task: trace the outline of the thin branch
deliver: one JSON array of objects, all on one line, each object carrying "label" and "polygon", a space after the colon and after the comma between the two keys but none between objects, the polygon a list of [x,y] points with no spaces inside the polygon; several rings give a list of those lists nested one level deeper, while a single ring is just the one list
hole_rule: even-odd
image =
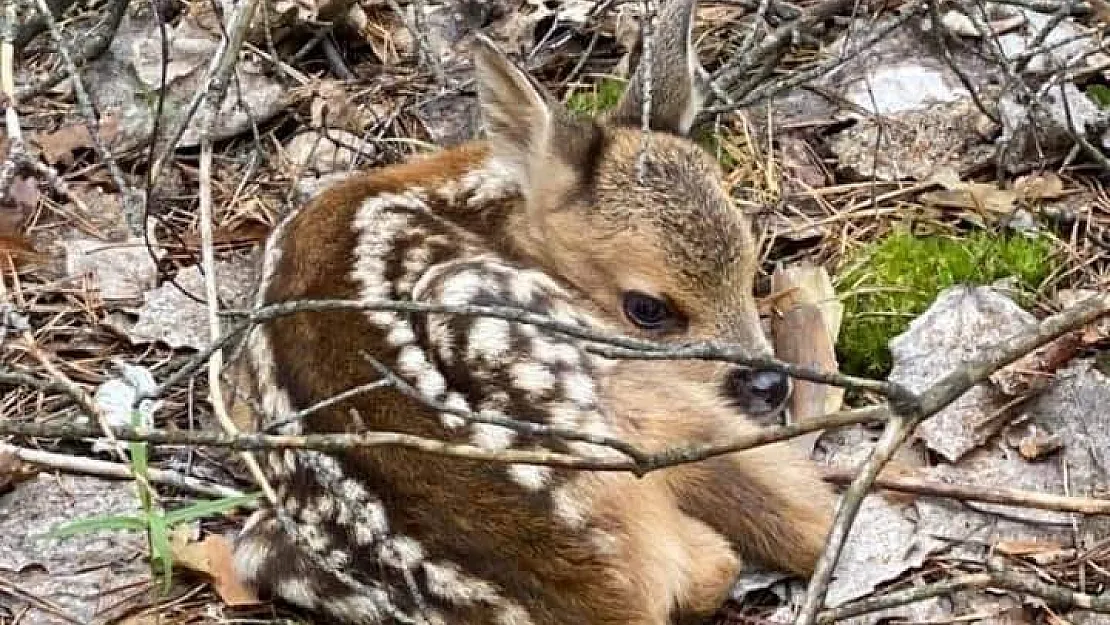
[{"label": "thin branch", "polygon": [[[1110,515],[1110,499],[1058,495],[1024,490],[944,483],[910,476],[879,476],[873,484],[879,488],[901,492],[952,499],[1013,506],[1017,507],[1092,515]],[[825,473],[825,479],[835,484],[849,484],[855,477],[854,471],[830,470]]]},{"label": "thin branch", "polygon": [[6,197],[17,167],[17,159],[23,155],[25,147],[18,115],[16,108],[17,99],[14,88],[14,47],[13,43],[16,15],[15,0],[3,0],[0,17],[0,104],[5,110],[5,129],[9,144],[8,155],[0,169],[0,199]]},{"label": "thin branch", "polygon": [[[117,32],[130,4],[130,0],[115,0],[107,17],[107,21],[102,31],[91,37],[91,41],[79,52],[75,56],[73,60],[76,65],[84,64],[99,57],[107,51]],[[40,95],[53,87],[67,77],[67,68],[62,68],[30,85],[23,87],[16,92],[19,99],[23,100]]]},{"label": "thin branch", "polygon": [[729,92],[731,87],[739,77],[761,64],[766,57],[776,55],[783,48],[789,45],[799,33],[812,29],[816,25],[841,12],[852,7],[854,0],[829,0],[801,14],[793,21],[778,28],[763,40],[757,48],[746,56],[737,55],[732,62],[725,64],[713,73],[712,77],[714,85],[723,92]]},{"label": "thin branch", "polygon": [[872,34],[861,41],[850,51],[804,71],[799,71],[788,77],[781,80],[766,82],[748,91],[741,97],[728,104],[704,108],[702,115],[710,115],[727,112],[753,105],[804,84],[832,71],[861,53],[869,49],[907,21],[922,11],[922,7],[916,3],[910,3],[898,11],[895,15],[872,28]]},{"label": "thin branch", "polygon": [[386,0],[389,6],[402,22],[403,25],[413,38],[419,57],[432,71],[437,83],[442,86],[445,82],[445,77],[442,65],[434,53],[426,34],[427,30],[425,16],[425,5],[423,0],[415,0],[412,4],[414,19],[410,20],[396,0]]},{"label": "thin branch", "polygon": [[139,208],[135,204],[134,197],[123,173],[110,150],[104,142],[101,134],[100,121],[60,27],[56,21],[46,0],[35,0],[40,15],[47,21],[48,29],[71,80],[77,107],[84,119],[93,145],[102,162],[107,168],[122,197],[124,213],[133,232],[142,233],[142,226]]},{"label": "thin branch", "polygon": [[653,97],[654,45],[654,25],[657,13],[655,3],[651,0],[643,0],[645,11],[643,19],[642,56],[640,65],[642,69],[641,84],[642,93],[641,116],[641,142],[637,159],[637,174],[639,183],[643,185],[647,173],[648,155],[651,136],[651,117]]},{"label": "thin branch", "polygon": [[[153,444],[188,445],[228,448],[234,450],[308,449],[329,452],[346,451],[360,447],[399,447],[441,455],[493,462],[553,466],[567,469],[630,472],[641,475],[654,471],[787,440],[812,432],[829,428],[881,421],[884,408],[880,406],[866,409],[844,411],[790,425],[770,427],[715,443],[685,446],[678,445],[658,453],[638,453],[642,460],[607,457],[602,458],[537,450],[488,450],[478,447],[394,432],[313,434],[300,436],[251,433],[230,434],[222,432],[169,430],[123,426],[110,429],[115,440],[147,442]],[[0,435],[69,440],[100,439],[104,434],[95,428],[70,424],[22,423],[0,420]]]},{"label": "thin branch", "polygon": [[936,583],[866,598],[841,606],[823,611],[817,621],[821,625],[829,625],[850,618],[901,606],[935,597],[948,595],[963,590],[985,588],[992,580],[991,574],[979,573],[958,576]]},{"label": "thin branch", "polygon": [[[213,352],[225,346],[234,337],[255,325],[293,314],[304,312],[351,311],[382,311],[491,317],[534,326],[573,338],[597,344],[586,346],[592,351],[613,358],[669,360],[711,360],[775,370],[803,380],[857,389],[877,393],[901,402],[913,401],[913,394],[899,384],[828,372],[784,362],[773,358],[751,356],[749,350],[740,345],[714,342],[701,342],[673,345],[617,335],[573,324],[560,322],[522,308],[506,306],[447,305],[395,300],[296,300],[267,305],[253,310],[224,311],[228,315],[246,317],[246,321],[197,354],[170,376],[158,389],[156,397],[200,369]],[[602,346],[611,346],[618,349],[607,349]]]},{"label": "thin branch", "polygon": [[[133,479],[131,467],[126,464],[24,448],[0,442],[0,454],[10,454],[24,462],[65,472],[128,480]],[[148,467],[147,476],[151,482],[170,486],[195,493],[219,497],[233,497],[245,495],[241,491],[173,471]]]},{"label": "thin branch", "polygon": [[214,112],[218,110],[225,97],[231,74],[235,67],[248,27],[251,22],[259,0],[245,0],[235,8],[227,28],[228,36],[221,39],[220,45],[211,62],[203,84],[189,104],[183,108],[179,116],[169,128],[166,137],[166,142],[157,158],[152,162],[150,180],[157,180],[162,169],[175,152],[178,143],[203,102],[207,103],[208,109]]},{"label": "thin branch", "polygon": [[1049,584],[1025,575],[1020,575],[993,565],[988,562],[988,571],[992,581],[992,585],[997,585],[1005,589],[1038,597],[1054,605],[1073,609],[1077,608],[1089,610],[1101,613],[1110,613],[1110,596],[1104,595],[1097,596],[1083,593],[1058,585]]},{"label": "thin branch", "polygon": [[953,370],[920,394],[917,404],[899,405],[892,402],[893,415],[858,475],[840,499],[835,520],[823,553],[809,582],[806,599],[795,625],[813,625],[822,606],[842,550],[863,500],[882,468],[922,421],[938,412],[996,371],[1064,334],[1085,326],[1095,320],[1110,313],[1110,293],[1102,293],[1091,297],[1065,311],[1042,320],[1033,331],[1018,335],[983,350],[977,358]]},{"label": "thin branch", "polygon": [[[204,269],[205,296],[210,337],[214,341],[222,334],[219,314],[219,300],[216,282],[211,187],[211,167],[213,152],[210,134],[221,100],[217,99],[208,101],[209,109],[201,120],[200,133],[201,151],[199,167],[200,183],[199,196],[202,264]],[[223,352],[217,349],[208,362],[208,382],[211,405],[221,428],[229,434],[237,434],[238,428],[228,413],[219,372],[223,369]],[[247,451],[243,451],[241,457],[250,473],[268,501],[273,505],[278,504],[278,497],[254,455]]]}]

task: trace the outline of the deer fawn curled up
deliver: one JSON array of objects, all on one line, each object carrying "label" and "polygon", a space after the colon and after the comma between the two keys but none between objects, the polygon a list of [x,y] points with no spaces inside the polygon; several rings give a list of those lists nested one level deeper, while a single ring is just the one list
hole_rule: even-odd
[{"label": "deer fawn curled up", "polygon": [[[749,225],[729,200],[717,163],[686,136],[700,105],[701,73],[691,42],[694,1],[673,0],[661,12],[655,37],[650,141],[640,169],[642,87],[638,68],[617,108],[598,120],[577,119],[481,35],[473,43],[478,90],[489,138],[400,165],[353,176],[322,192],[279,224],[266,245],[258,305],[302,299],[407,300],[437,304],[517,305],[583,327],[665,341],[720,339],[748,346],[754,355],[769,354],[752,294],[756,253]],[[830,525],[834,498],[806,456],[777,444],[647,474],[579,471],[451,458],[398,447],[366,447],[341,454],[292,449],[269,453],[264,465],[281,505],[252,515],[236,541],[236,567],[244,582],[333,622],[474,625],[660,625],[696,622],[720,607],[745,557],[803,576],[811,574]],[[244,379],[265,428],[290,433],[389,431],[497,449],[541,449],[604,456],[617,451],[587,442],[554,440],[460,417],[463,412],[504,416],[623,439],[649,452],[684,443],[703,443],[757,427],[745,418],[781,409],[791,389],[782,374],[710,362],[606,359],[565,334],[496,318],[331,309],[281,317],[255,329],[248,339]],[[432,402],[420,402],[395,384],[357,393],[290,423],[289,414],[381,377],[383,365]]]}]

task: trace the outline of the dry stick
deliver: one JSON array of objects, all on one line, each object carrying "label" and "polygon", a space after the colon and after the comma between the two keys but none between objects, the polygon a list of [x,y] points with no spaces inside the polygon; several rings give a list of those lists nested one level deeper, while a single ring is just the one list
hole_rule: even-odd
[{"label": "dry stick", "polygon": [[[0,455],[9,454],[23,462],[66,472],[118,479],[133,479],[131,468],[125,464],[83,457],[24,448],[0,442]],[[153,468],[149,468],[147,474],[150,481],[171,486],[196,493],[218,497],[237,497],[246,494],[235,489],[172,471]]]},{"label": "dry stick", "polygon": [[373,366],[387,383],[402,394],[439,412],[457,416],[471,423],[491,424],[510,429],[518,433],[535,436],[547,436],[570,440],[576,440],[613,449],[638,462],[642,462],[645,457],[644,452],[625,441],[616,438],[587,433],[514,418],[489,415],[449,406],[427,397],[379,361],[364,351],[360,351],[362,357]]},{"label": "dry stick", "polygon": [[[219,301],[215,271],[212,200],[211,193],[211,165],[213,153],[210,132],[222,99],[208,102],[209,106],[204,112],[201,119],[201,152],[199,165],[200,191],[199,196],[202,263],[204,268],[205,296],[207,304],[209,332],[211,340],[215,341],[221,334],[219,315]],[[220,375],[223,365],[222,351],[216,350],[208,362],[208,377],[210,401],[221,428],[232,435],[239,430],[227,412]],[[248,451],[243,451],[241,456],[247,468],[269,502],[276,506],[278,501],[276,493],[266,478],[254,455]]]},{"label": "dry stick", "polygon": [[134,199],[123,173],[111,152],[102,139],[100,132],[100,122],[74,60],[64,39],[61,30],[45,0],[36,0],[38,10],[47,23],[49,30],[71,80],[76,102],[88,128],[92,144],[123,197],[125,215],[133,232],[142,233],[141,213],[134,204]]},{"label": "dry stick", "polygon": [[423,0],[413,0],[413,20],[409,20],[407,16],[396,0],[386,0],[389,6],[402,22],[403,26],[409,31],[415,42],[422,61],[430,67],[438,84],[442,86],[446,82],[442,66],[439,59],[435,56],[426,33],[426,25],[424,12],[425,6]]},{"label": "dry stick", "polygon": [[909,405],[890,402],[894,413],[860,472],[840,500],[833,526],[808,587],[806,599],[795,625],[813,625],[824,601],[830,581],[851,528],[864,498],[885,464],[922,421],[940,411],[996,371],[1065,333],[1078,329],[1105,315],[1110,314],[1110,294],[1098,294],[1065,311],[1042,320],[1033,332],[1017,336],[988,348],[976,359],[959,367],[946,375],[918,396],[919,401]]},{"label": "dry stick", "polygon": [[[51,359],[37,344],[34,337],[29,330],[23,330],[22,336],[27,353],[47,372],[54,384],[60,387],[87,415],[95,420],[99,427],[99,436],[107,439],[122,462],[131,466],[130,458],[113,433],[113,427],[104,411],[89,394],[54,365]],[[147,493],[153,501],[159,501],[159,496],[146,477],[133,470],[131,476],[138,488]]]},{"label": "dry stick", "polygon": [[1103,595],[1095,596],[1079,592],[1057,585],[1049,584],[1033,578],[1007,571],[988,561],[987,568],[993,584],[1009,590],[1039,597],[1053,604],[1071,608],[1079,608],[1102,613],[1110,613],[1110,596]]},{"label": "dry stick", "polygon": [[[653,85],[652,77],[654,66],[654,23],[656,16],[656,8],[653,0],[644,0],[645,10],[643,21],[643,48],[641,64],[642,70],[641,142],[637,162],[637,174],[639,184],[643,185],[647,172],[648,156],[651,134],[652,89]],[[689,17],[693,20],[694,16]]]},{"label": "dry stick", "polygon": [[5,197],[17,167],[17,158],[23,154],[24,144],[20,124],[16,108],[17,101],[14,88],[14,54],[15,0],[3,0],[2,13],[0,17],[0,99],[7,102],[0,102],[5,108],[5,128],[9,144],[9,152],[8,157],[0,168],[0,198]]},{"label": "dry stick", "polygon": [[206,102],[212,111],[218,111],[218,104],[223,102],[232,72],[238,59],[238,54],[243,44],[248,26],[251,22],[259,0],[245,0],[232,14],[227,29],[227,36],[221,39],[221,43],[209,67],[204,84],[187,106],[182,111],[166,135],[166,143],[158,157],[152,164],[150,178],[156,181],[162,168],[172,156],[179,141],[202,102]]},{"label": "dry stick", "polygon": [[[100,56],[108,49],[117,32],[129,5],[129,0],[116,0],[111,8],[105,29],[95,37],[81,51],[74,60],[76,64],[84,63]],[[20,100],[32,98],[45,92],[66,78],[67,70],[63,69],[57,71],[29,86],[25,86],[16,92]]]},{"label": "dry stick", "polygon": [[[557,321],[545,315],[535,313],[523,308],[508,306],[448,305],[396,300],[296,300],[273,304],[247,311],[224,311],[229,315],[246,317],[247,321],[226,334],[193,357],[164,382],[154,396],[158,396],[200,368],[211,354],[228,343],[232,337],[255,325],[293,314],[304,312],[348,311],[375,311],[491,317],[534,326],[591,343],[587,349],[615,358],[665,360],[710,360],[775,370],[804,380],[877,393],[901,402],[914,401],[914,396],[900,384],[823,371],[767,357],[751,357],[748,349],[740,345],[716,342],[696,342],[676,346],[642,339],[617,335],[579,325]],[[612,346],[614,350],[606,350],[604,346]]]},{"label": "dry stick", "polygon": [[820,625],[830,625],[845,619],[905,605],[934,597],[948,595],[957,591],[985,587],[993,580],[989,573],[979,573],[958,576],[936,583],[859,600],[846,605],[822,611],[817,621]]},{"label": "dry stick", "polygon": [[[1110,515],[1110,499],[1068,496],[1005,488],[996,488],[946,483],[909,476],[879,476],[873,485],[887,490],[967,501],[1017,506],[1027,508],[1093,515]],[[856,473],[846,470],[830,470],[825,472],[824,479],[836,484],[850,484]]]},{"label": "dry stick", "polygon": [[784,79],[765,83],[759,87],[749,91],[742,97],[729,104],[710,107],[704,110],[704,114],[716,114],[750,106],[813,80],[835,69],[873,46],[911,18],[918,14],[922,9],[913,2],[906,7],[902,8],[898,13],[881,24],[875,26],[871,35],[859,42],[853,50],[810,69],[798,72]]},{"label": "dry stick", "polygon": [[[978,91],[967,74],[958,64],[951,51],[948,41],[948,33],[943,24],[937,0],[927,0],[928,10],[931,24],[935,33],[935,39],[939,46],[942,58],[958,79],[978,109],[994,123],[1001,126],[1002,122],[996,111],[992,111],[987,108]],[[1036,45],[1040,45],[1039,41]]]},{"label": "dry stick", "polygon": [[715,86],[726,93],[731,85],[743,74],[760,64],[764,58],[776,54],[779,49],[788,45],[798,33],[810,29],[815,25],[854,5],[854,0],[829,0],[807,11],[791,22],[778,28],[771,34],[750,54],[743,57],[739,56],[733,61],[719,68],[712,76]]},{"label": "dry stick", "polygon": [[[121,426],[110,429],[115,440],[138,441],[156,444],[207,446],[241,450],[308,449],[326,452],[348,451],[358,447],[393,447],[410,449],[440,455],[493,462],[551,466],[580,470],[621,471],[642,475],[653,471],[787,440],[821,429],[881,421],[885,406],[843,411],[792,425],[770,427],[713,444],[678,446],[653,454],[640,453],[644,460],[639,463],[631,458],[600,458],[538,450],[492,450],[417,436],[390,432],[370,432],[359,434],[274,435],[253,433],[230,434],[222,432],[169,430],[128,426]],[[66,424],[20,423],[0,420],[0,436],[19,436],[68,440],[94,439],[105,435],[94,427]]]}]

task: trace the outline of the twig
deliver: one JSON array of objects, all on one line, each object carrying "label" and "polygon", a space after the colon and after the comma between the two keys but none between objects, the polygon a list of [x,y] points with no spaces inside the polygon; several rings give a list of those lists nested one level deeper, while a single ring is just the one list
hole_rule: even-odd
[{"label": "twig", "polygon": [[366,384],[362,384],[315,403],[307,408],[298,411],[293,414],[275,421],[263,424],[261,430],[265,432],[272,432],[285,425],[301,421],[319,411],[335,405],[355,396],[388,387],[392,385],[391,380],[380,380]]},{"label": "twig", "polygon": [[852,6],[855,0],[829,0],[803,13],[789,23],[778,28],[772,33],[753,51],[745,57],[738,56],[731,62],[720,67],[712,76],[716,88],[723,92],[729,92],[732,85],[739,77],[751,69],[762,64],[764,59],[775,54],[782,48],[786,46],[800,33]]},{"label": "twig", "polygon": [[[0,454],[10,454],[24,462],[66,472],[120,479],[133,479],[131,468],[125,464],[25,448],[0,442]],[[235,489],[196,478],[173,471],[153,468],[149,468],[146,473],[151,482],[171,486],[196,493],[219,497],[229,497],[242,496],[244,493]]]},{"label": "twig", "polygon": [[1091,297],[1065,311],[1042,320],[1033,331],[1011,338],[984,350],[978,358],[953,370],[920,394],[917,405],[898,405],[892,402],[893,415],[858,475],[841,498],[834,523],[824,551],[810,580],[804,604],[795,625],[813,625],[822,606],[833,573],[862,501],[885,464],[922,421],[938,412],[996,371],[1043,345],[1070,331],[1080,328],[1105,315],[1110,314],[1110,292]]},{"label": "twig", "polygon": [[830,625],[850,618],[917,602],[939,596],[945,596],[958,591],[986,587],[992,580],[991,574],[978,573],[958,576],[936,583],[862,599],[845,605],[823,611],[816,621],[822,625]]},{"label": "twig", "polygon": [[0,13],[0,104],[5,110],[5,129],[9,144],[9,152],[0,170],[0,198],[6,197],[17,166],[17,159],[24,153],[24,142],[16,107],[17,99],[14,87],[14,47],[13,42],[16,16],[15,0],[3,0],[2,13]]},{"label": "twig", "polygon": [[[101,437],[106,438],[123,463],[130,464],[128,455],[113,434],[113,427],[104,411],[89,394],[55,366],[51,359],[37,344],[34,337],[29,330],[23,330],[22,335],[25,350],[49,375],[54,386],[58,387],[68,396],[75,401],[85,414],[96,421]],[[138,488],[154,500],[158,500],[158,494],[147,479],[138,472],[133,472],[132,477]]]},{"label": "twig", "polygon": [[833,70],[873,46],[911,18],[918,14],[922,9],[917,3],[910,3],[888,19],[874,27],[872,34],[857,44],[851,51],[804,71],[799,71],[784,79],[765,83],[749,91],[730,104],[707,107],[702,114],[709,115],[726,112],[753,105],[781,93],[813,80]]},{"label": "twig", "polygon": [[[215,115],[214,109],[205,118],[201,128],[201,153],[199,166],[200,186],[199,196],[202,263],[204,268],[204,279],[210,337],[214,340],[220,337],[219,302],[215,271],[211,181],[212,144],[209,135]],[[224,400],[220,375],[223,364],[222,351],[216,350],[208,362],[208,381],[211,405],[222,429],[229,434],[236,434],[239,430],[230,417]],[[278,501],[276,493],[266,478],[254,455],[247,450],[240,455],[248,469],[270,503],[276,505]],[[210,101],[209,105],[218,108],[221,101]]]},{"label": "twig", "polygon": [[404,395],[421,403],[438,412],[442,412],[457,416],[468,422],[497,425],[526,435],[555,437],[565,440],[575,440],[612,448],[640,463],[644,462],[646,457],[645,453],[626,442],[612,437],[595,435],[577,431],[509,417],[493,416],[452,407],[426,397],[380,362],[363,351],[362,356],[378,371],[384,381]]},{"label": "twig", "polygon": [[1038,597],[1052,604],[1069,608],[1079,608],[1102,613],[1110,613],[1110,596],[1105,594],[1098,596],[1078,592],[1062,586],[1050,584],[1000,568],[988,561],[988,571],[993,584],[1012,591],[1019,592]]},{"label": "twig", "polygon": [[[74,65],[86,63],[101,56],[110,46],[130,4],[130,0],[115,0],[111,7],[104,30],[96,35],[91,40],[74,58]],[[18,98],[22,100],[37,96],[52,88],[66,77],[68,69],[61,69],[17,91]]]},{"label": "twig", "polygon": [[[405,448],[441,455],[493,462],[554,466],[568,469],[630,472],[641,475],[654,471],[787,440],[812,432],[829,428],[882,420],[883,407],[873,407],[868,409],[844,411],[794,424],[766,428],[721,442],[684,447],[676,446],[655,454],[639,453],[643,460],[638,462],[632,458],[593,457],[538,450],[490,450],[412,435],[390,432],[312,434],[303,436],[170,430],[121,426],[110,429],[116,440],[147,442],[153,444],[186,445],[220,447],[239,451],[283,449],[308,449],[322,451],[345,451],[360,447],[383,446]],[[105,435],[98,429],[85,426],[0,421],[0,435],[73,440],[97,439]]]},{"label": "twig", "polygon": [[1037,597],[1055,605],[1070,608],[1079,608],[1102,613],[1110,613],[1110,597],[1085,594],[1057,585],[1049,584],[1033,578],[992,566],[988,563],[988,572],[961,575],[935,583],[863,599],[822,612],[817,622],[823,625],[829,625],[847,619],[965,590],[995,588]]},{"label": "twig", "polygon": [[995,124],[1001,124],[1001,120],[996,112],[988,109],[965,71],[958,64],[952,54],[948,40],[947,30],[944,26],[941,18],[937,0],[927,0],[928,10],[932,27],[944,61],[957,77],[961,84],[968,93],[976,107]]},{"label": "twig", "polygon": [[426,28],[424,11],[425,7],[423,0],[413,0],[411,5],[413,9],[413,20],[410,20],[396,0],[386,0],[390,7],[402,22],[404,26],[412,36],[417,47],[418,53],[422,60],[432,71],[438,85],[443,85],[445,81],[442,65],[432,49],[426,34]]},{"label": "twig", "polygon": [[[909,476],[879,476],[874,483],[875,487],[901,492],[960,500],[1006,505],[1027,508],[1092,515],[1110,515],[1110,500],[1085,497],[1066,496],[1015,489],[986,487],[945,483]],[[854,472],[843,470],[825,471],[825,479],[836,484],[848,484],[856,477]]]},{"label": "twig", "polygon": [[745,59],[751,51],[752,47],[755,45],[760,23],[765,21],[767,13],[771,5],[771,0],[760,0],[759,5],[751,20],[751,23],[748,31],[735,54],[735,58]]},{"label": "twig", "polygon": [[639,153],[637,157],[637,173],[639,184],[643,184],[647,174],[648,154],[651,136],[651,118],[653,94],[652,90],[653,84],[652,78],[654,66],[654,24],[657,12],[654,2],[650,0],[644,0],[645,14],[643,18],[642,57],[640,65],[642,70],[641,138],[641,143]]},{"label": "twig", "polygon": [[[211,354],[227,345],[235,336],[258,324],[295,313],[347,310],[354,311],[385,311],[411,313],[429,313],[491,317],[534,326],[592,343],[587,349],[615,358],[671,360],[711,360],[779,371],[800,379],[878,393],[900,402],[914,402],[914,396],[899,384],[822,371],[785,362],[772,358],[750,356],[747,349],[739,345],[710,342],[702,342],[676,346],[640,339],[615,335],[577,325],[555,321],[549,317],[516,306],[447,305],[395,300],[295,300],[268,305],[254,310],[228,310],[225,315],[246,317],[246,321],[231,330],[192,357],[165,380],[151,397],[158,397],[204,366]],[[613,346],[608,351],[604,346]]]},{"label": "twig", "polygon": [[225,97],[231,73],[234,68],[248,28],[251,22],[259,0],[244,0],[232,14],[227,29],[227,37],[221,39],[220,45],[211,62],[202,87],[169,128],[163,148],[157,159],[153,161],[149,176],[151,180],[157,180],[161,170],[174,153],[179,141],[203,102],[207,102],[208,108],[215,114]]},{"label": "twig", "polygon": [[72,82],[76,102],[88,128],[91,141],[101,160],[107,168],[113,180],[123,197],[124,213],[130,228],[137,234],[141,234],[143,230],[140,207],[134,202],[134,195],[113,155],[103,140],[100,133],[100,121],[86,89],[78,68],[70,52],[61,30],[45,0],[35,0],[39,12],[47,22],[48,28]]}]

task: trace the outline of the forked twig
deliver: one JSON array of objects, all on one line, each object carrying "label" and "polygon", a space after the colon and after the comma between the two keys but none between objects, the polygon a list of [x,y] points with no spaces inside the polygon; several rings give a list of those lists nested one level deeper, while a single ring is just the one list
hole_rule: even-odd
[{"label": "forked twig", "polygon": [[1110,292],[1093,296],[1065,311],[1042,320],[1033,331],[1018,335],[984,350],[980,356],[952,371],[918,395],[920,401],[915,405],[901,405],[891,402],[892,416],[858,475],[841,498],[826,547],[809,582],[805,601],[795,625],[814,625],[821,609],[841,553],[864,498],[885,465],[921,422],[940,411],[996,371],[1064,334],[1085,326],[1095,320],[1110,313]]}]

